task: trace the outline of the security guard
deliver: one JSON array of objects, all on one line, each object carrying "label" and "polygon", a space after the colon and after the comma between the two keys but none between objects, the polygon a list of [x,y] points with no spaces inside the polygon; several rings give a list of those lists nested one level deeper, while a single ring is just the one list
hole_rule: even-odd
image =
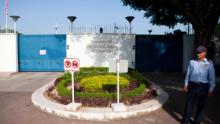
[{"label": "security guard", "polygon": [[206,47],[202,46],[200,46],[196,49],[197,55],[197,59],[195,60],[191,60],[188,66],[188,67],[185,79],[185,84],[183,90],[187,93],[186,95],[186,99],[184,112],[183,117],[182,124],[188,124],[191,117],[194,104],[198,105],[197,106],[197,108],[195,118],[193,122],[195,124],[200,124],[203,118],[204,110],[204,109],[208,96],[211,97],[216,84],[215,83],[215,72],[214,67],[212,62],[206,59],[207,51]]}]

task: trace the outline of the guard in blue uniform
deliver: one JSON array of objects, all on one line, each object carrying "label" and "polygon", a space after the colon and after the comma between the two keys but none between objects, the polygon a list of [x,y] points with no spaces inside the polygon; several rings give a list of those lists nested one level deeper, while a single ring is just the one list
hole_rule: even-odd
[{"label": "guard in blue uniform", "polygon": [[186,96],[186,100],[184,112],[183,117],[182,124],[188,124],[192,114],[192,111],[195,104],[197,108],[195,118],[193,122],[195,124],[200,124],[203,118],[204,113],[204,109],[208,96],[211,97],[216,84],[215,83],[215,72],[214,67],[212,62],[206,59],[207,51],[206,47],[202,46],[200,46],[196,49],[197,55],[197,59],[193,60],[191,60],[188,66],[188,67],[185,79],[184,91],[187,93]]}]

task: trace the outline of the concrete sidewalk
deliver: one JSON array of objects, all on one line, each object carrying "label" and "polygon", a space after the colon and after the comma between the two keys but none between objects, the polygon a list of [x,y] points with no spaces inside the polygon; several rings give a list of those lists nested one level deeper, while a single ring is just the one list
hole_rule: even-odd
[{"label": "concrete sidewalk", "polygon": [[57,77],[58,76],[63,73],[45,72],[38,72],[40,73],[32,72],[24,72],[20,73],[17,73],[11,74],[8,76],[0,77],[0,91],[3,92],[32,92],[36,90],[42,86],[46,84]]},{"label": "concrete sidewalk", "polygon": [[2,78],[6,78],[10,77],[13,73],[8,73],[10,72],[6,73],[8,72],[0,72],[0,80]]}]

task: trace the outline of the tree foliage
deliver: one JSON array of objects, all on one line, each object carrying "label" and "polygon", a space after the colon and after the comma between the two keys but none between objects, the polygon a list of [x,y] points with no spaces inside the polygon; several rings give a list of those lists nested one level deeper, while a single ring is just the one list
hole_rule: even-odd
[{"label": "tree foliage", "polygon": [[211,38],[214,32],[220,16],[220,0],[121,0],[124,4],[125,6],[129,6],[134,9],[140,11],[145,11],[144,15],[146,18],[150,18],[151,23],[157,25],[163,25],[171,27],[173,27],[178,23],[184,23],[182,24],[190,23],[192,24],[195,34],[195,39],[197,43],[197,45],[207,45],[211,40]]}]

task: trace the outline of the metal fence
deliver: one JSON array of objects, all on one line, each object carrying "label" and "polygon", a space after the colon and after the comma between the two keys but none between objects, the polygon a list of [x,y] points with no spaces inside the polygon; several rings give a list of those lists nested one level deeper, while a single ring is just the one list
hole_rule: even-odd
[{"label": "metal fence", "polygon": [[[73,33],[129,33],[129,28],[131,27],[124,25],[119,25],[113,24],[115,25],[97,25],[87,26],[83,26],[77,25],[79,26],[73,26]],[[69,25],[69,31],[71,31],[71,27]]]},{"label": "metal fence", "polygon": [[[7,32],[7,34],[13,34],[14,32],[14,30],[10,29],[8,29]],[[6,32],[6,30],[5,29],[1,30],[0,28],[0,34],[5,34]]]},{"label": "metal fence", "polygon": [[[129,28],[131,27],[124,25],[125,26],[121,25],[119,26],[113,25],[94,25],[90,26],[73,26],[73,33],[126,33],[124,34],[129,33]],[[9,29],[8,28],[7,33],[14,33],[14,30],[13,29]],[[4,29],[0,29],[0,34],[6,33],[6,30]],[[69,25],[69,32],[71,32],[71,28]]]}]

